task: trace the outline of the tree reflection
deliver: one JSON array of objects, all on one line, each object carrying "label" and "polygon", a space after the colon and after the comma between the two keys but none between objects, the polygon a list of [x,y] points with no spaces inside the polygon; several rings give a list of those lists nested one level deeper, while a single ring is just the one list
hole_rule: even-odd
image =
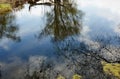
[{"label": "tree reflection", "polygon": [[[56,53],[60,59],[60,60],[63,59],[65,61],[69,61],[69,62],[66,67],[66,68],[68,67],[72,68],[70,69],[74,68],[74,71],[72,72],[79,74],[83,76],[83,79],[90,79],[88,78],[93,79],[120,79],[115,77],[115,74],[107,75],[103,70],[103,66],[105,66],[100,63],[103,61],[104,61],[112,65],[114,63],[118,63],[120,62],[119,51],[119,47],[117,47],[113,45],[109,45],[109,43],[111,39],[109,37],[109,42],[107,39],[107,43],[106,45],[106,41],[105,39],[101,41],[101,39],[100,41],[101,36],[97,42],[92,40],[91,41],[88,42],[90,43],[92,41],[92,43],[87,45],[85,41],[79,41],[75,39],[68,39],[61,42],[59,42],[55,43],[56,50],[57,49],[58,49],[57,53]],[[92,47],[93,45],[94,47],[94,48]],[[98,44],[95,44],[96,43]]]},{"label": "tree reflection", "polygon": [[[32,69],[29,65],[27,72],[27,73],[25,77],[27,79],[27,78],[31,79],[35,78],[36,79],[56,79],[59,74],[60,74],[64,75],[66,79],[71,79],[71,76],[77,73],[83,77],[83,79],[101,79],[112,78],[104,73],[102,64],[101,63],[102,59],[103,60],[105,59],[100,58],[98,54],[94,53],[95,51],[91,49],[91,47],[83,42],[78,41],[74,35],[79,35],[82,28],[82,22],[83,12],[77,9],[75,5],[70,3],[69,0],[63,0],[61,4],[61,0],[55,0],[55,4],[51,12],[47,13],[47,21],[45,27],[42,31],[39,36],[39,38],[42,38],[48,36],[53,36],[54,42],[53,41],[56,51],[57,58],[55,58],[55,63],[54,60],[51,60],[52,62],[49,61],[50,59],[42,61],[42,62],[40,65],[39,63],[40,67],[38,70],[33,70],[33,72],[31,76],[29,72]],[[57,70],[56,67],[57,67],[61,68]],[[69,72],[69,74],[66,74],[66,72]],[[60,67],[61,63],[62,65],[64,65]],[[56,62],[60,62],[60,63],[56,63]],[[35,61],[37,61],[36,59]]]},{"label": "tree reflection", "polygon": [[[31,76],[29,73],[25,76],[25,78],[34,79],[32,78],[41,79],[39,78],[46,79],[56,79],[56,77],[60,74],[64,75],[66,79],[70,79],[71,75],[78,74],[82,76],[83,78],[84,79],[101,79],[112,78],[104,73],[102,64],[101,63],[102,59],[103,60],[105,59],[100,58],[98,54],[94,53],[95,51],[91,49],[91,47],[83,42],[78,41],[74,36],[80,34],[80,32],[82,28],[82,22],[83,12],[77,9],[75,5],[70,3],[69,0],[63,0],[61,4],[61,0],[55,0],[55,4],[51,12],[47,13],[47,21],[45,27],[42,31],[39,36],[39,38],[42,38],[48,36],[53,36],[54,42],[53,41],[56,52],[57,58],[54,60],[60,62],[62,61],[62,63],[64,66],[57,70],[56,67],[57,65],[59,68],[59,63],[49,62],[50,58],[49,60],[41,61],[44,63],[39,64],[41,69],[35,70],[33,72]],[[69,71],[69,75],[65,73]],[[31,70],[29,66],[29,70]],[[53,59],[52,61],[54,61]]]},{"label": "tree reflection", "polygon": [[[67,42],[63,42],[61,45],[62,46],[57,49],[60,49],[56,53],[58,56],[56,58],[52,59],[48,58],[44,59],[41,57],[36,58],[34,57],[31,64],[29,61],[30,65],[26,68],[29,69],[26,71],[27,73],[25,77],[25,79],[57,79],[58,76],[61,75],[65,77],[65,79],[72,79],[72,77],[74,74],[78,74],[82,76],[82,79],[120,79],[114,76],[116,75],[111,74],[111,75],[106,74],[103,69],[103,66],[101,62],[105,60],[97,54],[98,52],[90,49],[92,48],[90,47],[83,42],[79,42],[73,43],[73,40],[69,40],[69,45],[65,44],[63,44]],[[74,46],[78,44],[79,45],[78,48],[74,47],[71,48],[71,44],[72,45]],[[59,45],[55,45],[56,47],[61,46]],[[38,63],[33,63],[35,62],[40,62]],[[33,72],[32,73],[32,74],[29,73]],[[76,41],[75,39],[74,41]],[[95,53],[93,52],[97,52]]]},{"label": "tree reflection", "polygon": [[24,8],[24,4],[26,3],[26,0],[12,0],[14,1],[10,2],[11,6],[14,11],[18,11]]},{"label": "tree reflection", "polygon": [[15,20],[15,18],[14,14],[10,13],[7,13],[0,15],[0,39],[5,38],[3,37],[9,38],[15,41],[20,41],[20,37],[16,36],[16,34],[18,30],[18,28],[14,20]]},{"label": "tree reflection", "polygon": [[[87,44],[84,43],[86,42],[79,41],[75,39],[68,39],[63,42],[59,43],[57,43],[55,45],[56,49],[58,49],[57,53],[56,53],[58,56],[58,58],[64,60],[66,64],[66,68],[64,69],[72,70],[72,72],[70,73],[76,74],[76,73],[81,75],[83,78],[84,79],[89,79],[87,78],[94,79],[92,78],[97,79],[103,79],[107,77],[107,76],[104,72],[102,68],[101,61],[103,60],[101,59],[97,56],[98,55],[93,53],[93,52]],[[64,72],[63,70],[62,74]],[[67,79],[69,79],[68,77]]]},{"label": "tree reflection", "polygon": [[[82,28],[82,19],[83,13],[79,10],[77,10],[76,6],[70,3],[69,0],[64,0],[61,5],[61,0],[54,0],[56,1],[54,6],[51,12],[47,13],[47,21],[45,27],[39,35],[39,38],[42,38],[48,36],[53,36],[54,42],[54,46],[56,50],[56,53],[55,53],[57,56],[53,58],[49,59],[39,59],[42,57],[34,58],[33,57],[32,64],[29,59],[29,62],[26,64],[30,64],[24,69],[26,69],[26,73],[24,73],[24,77],[22,74],[23,79],[57,79],[57,77],[59,74],[64,76],[65,78],[66,79],[71,79],[72,77],[72,75],[77,74],[81,75],[83,79],[116,79],[114,76],[105,74],[105,73],[103,70],[103,66],[101,63],[101,61],[105,61],[107,60],[98,54],[102,52],[100,51],[106,49],[106,47],[105,45],[100,47],[100,49],[98,46],[98,49],[94,49],[93,50],[92,45],[88,45],[83,41],[78,41],[76,37],[74,37],[74,36],[79,34]],[[11,27],[9,26],[7,27],[6,22],[5,20],[5,26],[3,22],[2,22],[5,27],[1,34],[2,34],[2,38],[4,36],[6,36],[6,38],[9,31],[10,30],[6,30],[6,28]],[[14,29],[16,30],[10,31],[11,37],[15,34],[14,33],[17,29],[18,28]],[[33,64],[35,63],[33,62],[39,62],[37,63]],[[19,75],[14,75],[17,76]],[[5,29],[5,33],[4,32]],[[97,46],[96,44],[95,46]],[[107,62],[109,62],[108,60]],[[11,22],[10,23],[11,25]],[[95,45],[95,42],[94,43]]]},{"label": "tree reflection", "polygon": [[77,9],[75,5],[70,3],[69,4],[69,0],[68,1],[66,5],[64,1],[62,2],[64,2],[61,6],[61,4],[56,2],[56,5],[55,3],[54,7],[51,12],[47,13],[47,20],[45,28],[43,29],[39,36],[39,38],[42,37],[50,35],[53,35],[54,36],[54,40],[61,40],[65,39],[65,38],[70,36],[79,34],[81,29],[82,29],[82,25],[81,21],[82,21],[83,12]]}]

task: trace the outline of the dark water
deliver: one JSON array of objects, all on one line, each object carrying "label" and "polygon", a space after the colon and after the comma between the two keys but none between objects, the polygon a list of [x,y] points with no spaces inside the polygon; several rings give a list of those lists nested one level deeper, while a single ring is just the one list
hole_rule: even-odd
[{"label": "dark water", "polygon": [[22,9],[16,10],[17,8],[10,13],[1,14],[0,17],[0,69],[0,74],[1,78],[6,79],[56,79],[57,75],[63,75],[67,79],[71,79],[73,74],[77,74],[81,75],[85,79],[117,79],[112,76],[110,76],[104,73],[103,68],[101,61],[105,61],[109,63],[120,63],[120,15],[119,6],[120,0],[113,1],[103,0],[98,1],[96,0],[88,1],[90,0],[79,0],[79,1],[69,2],[61,4],[51,5],[53,6],[43,5],[31,5],[27,3],[24,4]]}]

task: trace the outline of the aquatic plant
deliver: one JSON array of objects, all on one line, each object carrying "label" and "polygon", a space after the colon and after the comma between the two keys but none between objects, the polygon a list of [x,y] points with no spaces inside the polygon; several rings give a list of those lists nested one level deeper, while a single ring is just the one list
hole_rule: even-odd
[{"label": "aquatic plant", "polygon": [[60,75],[56,78],[59,79],[66,79],[61,75]]},{"label": "aquatic plant", "polygon": [[[73,79],[81,79],[83,77],[77,74],[74,74],[72,78]],[[66,78],[61,75],[60,75],[56,78],[59,79],[64,79]]]},{"label": "aquatic plant", "polygon": [[73,79],[82,79],[82,76],[81,76],[77,74],[75,74],[74,76],[73,74]]},{"label": "aquatic plant", "polygon": [[104,72],[109,75],[111,75],[117,77],[119,79],[120,79],[120,64],[118,63],[109,63],[102,61],[101,64],[102,62]]}]

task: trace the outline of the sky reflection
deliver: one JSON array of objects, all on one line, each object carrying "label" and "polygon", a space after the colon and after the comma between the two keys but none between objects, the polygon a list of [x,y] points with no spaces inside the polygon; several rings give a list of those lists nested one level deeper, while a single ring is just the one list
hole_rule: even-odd
[{"label": "sky reflection", "polygon": [[[55,7],[53,6],[49,7],[47,6],[43,6],[39,5],[31,7],[29,11],[29,4],[25,4],[23,9],[22,9],[18,11],[12,11],[15,16],[15,23],[18,24],[18,28],[19,26],[18,32],[15,33],[20,36],[21,41],[18,42],[12,41],[8,38],[4,38],[0,39],[0,64],[5,72],[4,77],[6,72],[10,77],[11,79],[17,74],[20,78],[21,76],[19,75],[26,75],[22,73],[26,73],[28,64],[30,67],[30,74],[32,75],[36,69],[36,71],[40,69],[41,61],[42,63],[45,59],[45,67],[46,67],[52,64],[53,70],[55,70],[58,74],[58,72],[64,75],[69,79],[74,73],[78,73],[78,71],[82,71],[78,74],[82,74],[86,79],[90,77],[91,77],[89,73],[93,73],[95,74],[91,74],[97,77],[95,78],[101,77],[96,75],[101,74],[101,75],[106,77],[107,78],[105,74],[101,71],[100,72],[102,66],[101,65],[100,60],[94,57],[99,55],[99,56],[103,57],[103,61],[106,57],[106,61],[113,62],[119,61],[120,59],[120,53],[119,55],[120,49],[119,50],[120,44],[120,11],[120,6],[119,8],[120,1],[118,0],[90,0],[92,1],[86,0],[77,0],[77,5],[78,3],[77,9],[74,5],[72,11],[73,12],[68,11],[69,16],[68,14],[67,21],[65,16],[63,17],[66,19],[61,20],[59,16],[60,16],[62,12],[64,16],[64,12],[62,11],[67,10],[56,5]],[[76,14],[79,10],[85,14],[80,16],[81,17],[83,16],[83,19],[79,18],[81,20],[78,22],[76,20]],[[41,33],[41,35],[43,30],[43,37],[39,39],[38,38],[40,33]],[[78,23],[78,24],[77,26],[76,24],[77,29],[71,24]],[[68,17],[72,14],[72,17],[75,13],[75,18],[71,18]],[[98,54],[94,53],[92,54],[96,56],[93,56],[89,53],[94,51]],[[66,22],[67,27],[64,27],[64,22]],[[9,74],[11,70],[14,73]],[[80,25],[79,25],[79,22],[83,22]],[[60,29],[57,27],[61,25]],[[71,22],[71,20],[73,21],[74,19],[74,23]],[[54,74],[54,71],[50,72]],[[63,39],[59,40],[57,40],[61,38]],[[95,69],[91,67],[93,67],[94,65]],[[47,18],[48,20],[48,25],[47,22]],[[96,71],[98,73],[96,74],[95,73]],[[56,15],[54,14],[58,14],[58,16]],[[77,31],[77,33],[75,32],[73,31]],[[53,24],[50,23],[53,22]],[[45,32],[46,35],[44,35]],[[58,22],[55,21],[57,20]],[[85,67],[83,66],[86,65]],[[85,76],[88,75],[90,76]]]}]

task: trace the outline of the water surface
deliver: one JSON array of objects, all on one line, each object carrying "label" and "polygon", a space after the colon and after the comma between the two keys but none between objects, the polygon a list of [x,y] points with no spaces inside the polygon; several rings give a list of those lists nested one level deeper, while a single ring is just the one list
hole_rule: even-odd
[{"label": "water surface", "polygon": [[120,15],[119,6],[120,0],[111,1],[113,0],[99,0],[101,1],[93,0],[92,1],[86,0],[77,0],[71,3],[72,2],[66,2],[70,4],[64,4],[64,6],[59,4],[54,5],[50,6],[46,5],[31,5],[27,3],[23,4],[23,8],[19,10],[13,10],[12,12],[0,15],[0,63],[2,78],[5,79],[34,79],[32,78],[39,79],[56,79],[57,76],[60,75],[64,76],[67,79],[71,79],[73,74],[77,74],[81,75],[85,79],[111,79],[109,78],[117,79],[113,76],[108,75],[103,71],[103,67],[100,61],[105,61],[109,63],[120,63],[120,26]]}]

